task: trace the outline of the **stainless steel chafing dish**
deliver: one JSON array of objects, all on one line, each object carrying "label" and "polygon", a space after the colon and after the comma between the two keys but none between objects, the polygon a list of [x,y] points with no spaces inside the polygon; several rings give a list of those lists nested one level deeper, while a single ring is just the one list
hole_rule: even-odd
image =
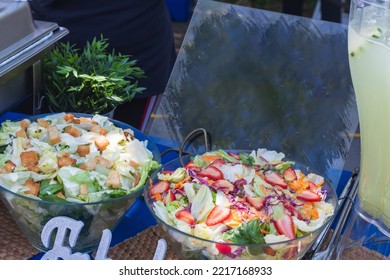
[{"label": "stainless steel chafing dish", "polygon": [[5,0],[0,0],[0,115],[19,106],[29,112],[22,112],[33,114],[39,113],[40,105],[41,77],[41,60],[54,45],[58,41],[68,33],[68,30],[57,25],[57,23],[40,21],[33,20],[29,4],[25,1]]}]

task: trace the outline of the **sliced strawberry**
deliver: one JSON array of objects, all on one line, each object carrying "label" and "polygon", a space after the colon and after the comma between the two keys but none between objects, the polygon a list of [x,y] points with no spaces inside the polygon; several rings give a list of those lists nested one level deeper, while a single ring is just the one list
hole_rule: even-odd
[{"label": "sliced strawberry", "polygon": [[150,192],[152,196],[156,194],[160,193],[160,194],[165,192],[170,188],[170,184],[166,181],[160,181],[151,187]]},{"label": "sliced strawberry", "polygon": [[265,198],[263,197],[248,197],[250,196],[246,197],[246,201],[257,210],[261,211],[260,210],[264,208],[265,202]]},{"label": "sliced strawberry", "polygon": [[228,155],[238,160],[240,160],[240,156],[232,152],[227,152]]},{"label": "sliced strawberry", "polygon": [[206,220],[206,225],[209,226],[213,226],[217,224],[221,223],[230,217],[230,214],[231,212],[229,208],[227,208],[220,206],[216,205],[209,214]]},{"label": "sliced strawberry", "polygon": [[295,237],[295,232],[294,228],[293,221],[290,215],[284,215],[283,217],[279,219],[274,221],[274,224],[276,229],[280,235],[284,235],[289,238],[292,239],[296,238]]},{"label": "sliced strawberry", "polygon": [[280,175],[280,174],[274,171],[270,171],[272,172],[266,173],[264,178],[266,182],[272,185],[276,185],[281,187],[283,188],[287,188],[287,185],[283,178]]},{"label": "sliced strawberry", "polygon": [[230,254],[232,250],[231,248],[232,247],[226,244],[222,244],[218,243],[214,246],[216,246],[216,248],[219,252],[220,253],[224,255],[226,255]]},{"label": "sliced strawberry", "polygon": [[210,166],[197,173],[198,175],[202,177],[206,177],[208,178],[216,181],[217,180],[223,179],[223,173],[217,168],[213,166]]},{"label": "sliced strawberry", "polygon": [[285,210],[286,208],[290,213],[290,214],[295,216],[300,220],[304,219],[303,218],[303,217],[299,211],[294,207],[290,204],[288,203],[284,203]]},{"label": "sliced strawberry", "polygon": [[195,219],[189,211],[182,209],[184,210],[180,210],[175,214],[176,218],[187,223],[187,224],[194,225],[195,223]]},{"label": "sliced strawberry", "polygon": [[295,170],[292,168],[291,167],[287,168],[283,173],[283,177],[286,178],[284,179],[290,182],[296,180],[297,178],[297,176]]},{"label": "sliced strawberry", "polygon": [[318,202],[322,200],[320,196],[316,193],[309,190],[303,190],[299,195],[298,193],[297,198],[303,200],[303,201],[314,202]]},{"label": "sliced strawberry", "polygon": [[172,191],[168,191],[167,195],[165,196],[163,200],[164,204],[166,204],[167,200],[168,198],[169,200],[169,202],[175,201],[176,200],[176,196],[175,195]]},{"label": "sliced strawberry", "polygon": [[187,163],[184,167],[185,169],[190,170],[191,170],[197,173],[198,172],[202,171],[202,168],[197,166],[191,161]]},{"label": "sliced strawberry", "polygon": [[223,192],[226,194],[234,190],[234,185],[228,181],[223,179],[213,182],[212,186],[213,188],[213,189],[222,191]]},{"label": "sliced strawberry", "polygon": [[196,166],[193,161],[189,161],[189,162],[183,167],[187,169],[187,168],[191,167]]},{"label": "sliced strawberry", "polygon": [[219,169],[220,169],[221,166],[225,164],[224,160],[220,159],[217,159],[213,161],[209,166],[213,166]]}]

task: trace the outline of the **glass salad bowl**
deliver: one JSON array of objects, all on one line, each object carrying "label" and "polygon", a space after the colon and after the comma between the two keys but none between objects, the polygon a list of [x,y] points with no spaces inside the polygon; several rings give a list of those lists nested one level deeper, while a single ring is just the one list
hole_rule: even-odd
[{"label": "glass salad bowl", "polygon": [[169,162],[153,173],[150,184],[144,190],[144,196],[149,209],[168,237],[168,243],[182,259],[301,259],[324,229],[333,219],[337,201],[337,194],[331,185],[307,167],[291,161],[283,161],[284,154],[259,148],[257,151],[228,151],[220,150],[197,155],[189,155]]},{"label": "glass salad bowl", "polygon": [[[159,149],[142,132],[127,125],[104,116],[73,113],[69,114],[61,113],[35,116],[31,118],[13,122],[9,121],[2,123],[0,130],[0,197],[19,228],[34,247],[42,251],[48,251],[41,241],[41,232],[48,221],[55,217],[68,217],[84,223],[75,244],[71,249],[75,252],[93,252],[98,246],[104,229],[113,230],[124,215],[142,193],[145,183],[151,174],[161,166]],[[65,246],[69,247],[68,238],[65,238]],[[56,237],[51,236],[51,247]]]}]

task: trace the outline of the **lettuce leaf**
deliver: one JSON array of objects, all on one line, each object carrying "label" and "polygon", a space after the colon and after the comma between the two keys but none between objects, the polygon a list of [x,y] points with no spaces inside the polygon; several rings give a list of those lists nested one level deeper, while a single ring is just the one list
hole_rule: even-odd
[{"label": "lettuce leaf", "polygon": [[244,222],[241,226],[234,229],[228,231],[223,234],[223,239],[228,240],[236,244],[263,244],[265,243],[264,236],[260,231],[260,223],[258,219],[255,219],[250,221]]},{"label": "lettuce leaf", "polygon": [[177,183],[183,180],[187,177],[187,172],[185,168],[178,168],[171,174],[168,173],[166,174],[159,173],[158,175],[158,179],[160,180],[167,181],[171,183]]},{"label": "lettuce leaf", "polygon": [[239,155],[241,160],[243,164],[246,164],[250,166],[253,166],[255,162],[255,160],[251,155],[244,153],[240,153]]},{"label": "lettuce leaf", "polygon": [[194,218],[198,220],[198,222],[202,222],[205,221],[208,215],[214,207],[213,198],[211,192],[211,191],[207,186],[203,185],[202,185],[192,202],[191,213]]},{"label": "lettuce leaf", "polygon": [[220,149],[220,150],[215,151],[214,153],[220,156],[225,160],[229,162],[239,162],[238,160],[233,157],[232,157],[225,152],[225,151]]},{"label": "lettuce leaf", "polygon": [[137,186],[134,187],[133,190],[136,190],[141,187],[145,185],[146,182],[149,175],[150,174],[157,169],[162,165],[157,162],[153,160],[149,160],[149,161],[144,163],[141,168],[141,176]]},{"label": "lettuce leaf", "polygon": [[197,166],[202,168],[206,167],[207,163],[206,162],[203,158],[202,156],[198,155],[196,155],[193,159],[193,163]]},{"label": "lettuce leaf", "polygon": [[10,160],[10,158],[8,155],[2,154],[0,153],[0,169],[4,167],[3,166]]},{"label": "lettuce leaf", "polygon": [[39,197],[41,197],[47,195],[52,195],[57,193],[62,190],[64,186],[60,183],[57,182],[51,183],[51,180],[42,180],[40,186]]},{"label": "lettuce leaf", "polygon": [[1,132],[8,134],[15,135],[15,133],[21,129],[20,122],[21,121],[14,121],[6,120],[6,121],[2,123],[1,128]]}]

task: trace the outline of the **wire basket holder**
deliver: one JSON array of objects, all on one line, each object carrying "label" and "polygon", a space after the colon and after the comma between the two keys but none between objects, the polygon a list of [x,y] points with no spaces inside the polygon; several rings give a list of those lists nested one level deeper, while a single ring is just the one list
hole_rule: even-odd
[{"label": "wire basket holder", "polygon": [[182,159],[183,155],[186,155],[191,153],[183,150],[185,149],[185,148],[188,143],[190,143],[196,139],[200,136],[203,136],[204,142],[205,152],[209,152],[210,151],[212,146],[210,133],[205,129],[203,128],[199,128],[192,130],[185,138],[179,148],[170,148],[166,150],[161,153],[161,157],[169,152],[173,151],[178,153],[180,161],[183,166],[185,165]]},{"label": "wire basket holder", "polygon": [[[335,212],[334,221],[328,224],[312,247],[303,257],[303,259],[311,259],[320,260],[333,259],[337,246],[340,241],[342,232],[347,222],[348,216],[353,206],[357,191],[359,180],[358,181],[359,169],[357,168],[353,170],[353,171],[351,176],[343,190],[338,200],[337,207]],[[330,232],[332,226],[333,232]],[[329,236],[328,233],[332,233]]]}]

